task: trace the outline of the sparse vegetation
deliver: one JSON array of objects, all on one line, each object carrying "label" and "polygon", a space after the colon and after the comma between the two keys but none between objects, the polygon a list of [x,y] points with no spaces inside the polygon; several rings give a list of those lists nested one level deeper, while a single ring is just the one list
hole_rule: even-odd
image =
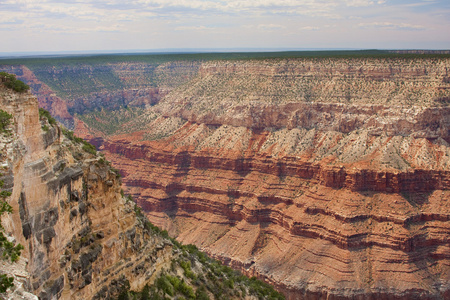
[{"label": "sparse vegetation", "polygon": [[149,222],[142,212],[141,208],[135,205],[135,212],[139,219],[144,223],[144,227],[151,232],[168,239],[173,243],[174,253],[179,253],[178,258],[173,260],[170,268],[163,271],[151,286],[147,286],[141,291],[131,291],[128,284],[124,284],[118,299],[190,299],[194,300],[233,299],[242,299],[249,295],[254,295],[257,299],[278,300],[284,299],[284,296],[277,292],[269,285],[255,278],[249,278],[216,260],[211,258],[201,251],[194,245],[182,245],[174,239],[169,237],[167,231],[163,230]]},{"label": "sparse vegetation", "polygon": [[[1,224],[1,216],[5,213],[12,213],[12,207],[7,203],[6,198],[12,195],[10,191],[2,190],[0,193],[0,252],[3,260],[8,259],[12,262],[15,262],[19,259],[21,252],[24,248],[21,244],[15,244],[7,239],[3,232],[3,228]],[[0,274],[0,293],[4,293],[10,287],[14,286],[14,277],[9,277],[5,274]],[[3,189],[4,181],[0,179],[0,189]]]},{"label": "sparse vegetation", "polygon": [[64,128],[62,128],[62,131],[65,136],[70,140],[78,144],[83,144],[82,149],[84,151],[93,155],[96,155],[97,153],[95,146],[84,140],[74,135],[73,131],[68,130]]},{"label": "sparse vegetation", "polygon": [[12,115],[1,109],[0,110],[0,133],[5,133],[7,126],[9,126],[11,122],[12,116]]},{"label": "sparse vegetation", "polygon": [[0,72],[0,81],[4,86],[17,92],[22,93],[27,91],[31,88],[30,87],[20,80],[18,80],[14,74],[10,74],[5,72]]},{"label": "sparse vegetation", "polygon": [[144,112],[143,108],[138,108],[134,107],[130,108],[122,108],[115,110],[104,109],[100,110],[94,110],[90,112],[83,114],[76,115],[84,122],[90,127],[100,131],[105,134],[109,135],[113,134],[117,132],[129,131],[129,128],[122,128],[123,124],[125,124],[129,122],[140,118],[140,117]]},{"label": "sparse vegetation", "polygon": [[56,121],[51,115],[48,111],[42,108],[39,108],[39,115],[40,119],[44,119],[43,118],[47,119],[48,123],[51,125],[56,125],[57,122]]}]

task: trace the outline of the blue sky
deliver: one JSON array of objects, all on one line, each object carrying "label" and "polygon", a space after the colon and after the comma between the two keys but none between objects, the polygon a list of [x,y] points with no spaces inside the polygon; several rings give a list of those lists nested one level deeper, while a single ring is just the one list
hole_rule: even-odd
[{"label": "blue sky", "polygon": [[333,1],[315,0],[140,0],[133,1],[119,0],[67,0],[63,1],[45,0],[0,0],[0,52],[113,50],[185,48],[290,48],[302,49],[307,48],[420,49],[450,49],[450,1],[420,0],[407,1],[401,0],[337,0]]}]

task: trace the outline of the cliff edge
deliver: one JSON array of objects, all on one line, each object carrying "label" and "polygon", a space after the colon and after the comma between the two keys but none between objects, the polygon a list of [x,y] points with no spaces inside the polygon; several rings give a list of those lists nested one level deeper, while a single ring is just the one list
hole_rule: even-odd
[{"label": "cliff edge", "polygon": [[172,244],[161,237],[150,233],[136,216],[133,203],[126,201],[121,192],[119,176],[89,145],[62,131],[57,125],[53,125],[45,115],[39,114],[36,98],[28,93],[15,93],[0,86],[0,108],[14,117],[8,132],[2,135],[0,144],[3,188],[12,194],[6,199],[15,212],[2,217],[5,232],[23,246],[22,258],[27,264],[22,282],[26,289],[43,299],[103,299],[117,292],[121,281],[128,279],[132,289],[141,289],[172,257]]}]

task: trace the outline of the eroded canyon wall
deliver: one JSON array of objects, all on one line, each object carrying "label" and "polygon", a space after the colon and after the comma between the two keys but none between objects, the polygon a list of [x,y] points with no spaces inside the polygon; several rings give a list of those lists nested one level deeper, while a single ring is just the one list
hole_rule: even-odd
[{"label": "eroded canyon wall", "polygon": [[[278,287],[291,299],[413,299],[445,299],[449,297],[450,175],[449,110],[441,100],[448,96],[447,70],[449,61],[396,61],[392,63],[382,60],[336,60],[330,61],[237,62],[207,63],[200,68],[200,75],[188,85],[175,89],[143,116],[158,115],[134,133],[123,128],[124,134],[108,137],[101,148],[123,173],[126,190],[134,196],[153,222],[166,228],[182,242],[195,244],[213,256],[251,275],[258,276]],[[310,101],[300,89],[312,88],[317,101]],[[345,88],[349,86],[353,96],[345,99]],[[134,129],[139,119],[129,123]]]},{"label": "eroded canyon wall", "polygon": [[37,96],[40,106],[47,110],[69,129],[75,129],[76,114],[83,114],[98,110],[106,109],[110,111],[125,107],[141,107],[152,106],[159,102],[162,97],[175,87],[183,84],[197,74],[200,63],[193,61],[143,61],[121,61],[87,60],[83,61],[75,58],[73,62],[69,57],[67,60],[55,61],[51,60],[47,63],[32,63],[28,66],[11,64],[0,65],[0,70],[15,74],[21,80],[29,85],[33,94]]},{"label": "eroded canyon wall", "polygon": [[[97,144],[121,171],[125,190],[134,196],[152,222],[165,228],[182,242],[195,244],[215,257],[249,274],[263,278],[274,285],[291,299],[449,299],[450,265],[450,188],[450,120],[449,116],[450,82],[448,72],[450,61],[447,56],[425,56],[421,57],[374,57],[340,58],[332,57],[218,61],[202,62],[189,77],[171,67],[174,84],[156,101],[141,111],[117,110],[112,113],[89,112],[83,120],[97,120],[88,124],[77,123],[77,129]],[[83,104],[109,108],[108,97],[98,96]],[[128,66],[127,76],[138,82]],[[109,126],[115,130],[109,132],[98,130]],[[95,82],[95,72],[87,71]]]},{"label": "eroded canyon wall", "polygon": [[29,262],[23,271],[30,277],[21,279],[27,290],[44,299],[104,299],[117,292],[123,282],[128,279],[133,289],[140,289],[155,276],[163,266],[167,266],[172,256],[172,244],[161,237],[150,233],[143,225],[143,221],[136,216],[133,203],[127,202],[121,195],[120,181],[118,177],[101,157],[85,151],[83,144],[69,139],[58,126],[49,124],[46,118],[39,117],[38,104],[35,97],[27,93],[14,93],[0,86],[0,108],[13,116],[13,123],[7,133],[2,133],[1,140],[2,179],[5,183],[4,188],[13,193],[6,200],[12,206],[14,213],[2,216],[4,231],[25,247],[21,257]]}]

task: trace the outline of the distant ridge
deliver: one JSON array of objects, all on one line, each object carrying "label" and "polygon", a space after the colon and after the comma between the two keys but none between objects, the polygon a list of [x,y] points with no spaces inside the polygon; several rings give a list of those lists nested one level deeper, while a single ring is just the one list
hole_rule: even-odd
[{"label": "distant ridge", "polygon": [[409,54],[450,54],[450,50],[414,49],[370,49],[348,48],[307,48],[303,49],[293,48],[230,48],[204,49],[187,48],[183,49],[158,49],[136,50],[97,50],[75,51],[47,51],[25,52],[0,52],[0,59],[17,58],[56,58],[60,57],[110,55],[144,55],[179,54],[198,54],[233,53],[306,53],[310,52],[313,53],[320,52],[325,53],[340,52],[373,52],[386,53]]},{"label": "distant ridge", "polygon": [[390,50],[387,52],[402,54],[450,54],[450,50]]}]

